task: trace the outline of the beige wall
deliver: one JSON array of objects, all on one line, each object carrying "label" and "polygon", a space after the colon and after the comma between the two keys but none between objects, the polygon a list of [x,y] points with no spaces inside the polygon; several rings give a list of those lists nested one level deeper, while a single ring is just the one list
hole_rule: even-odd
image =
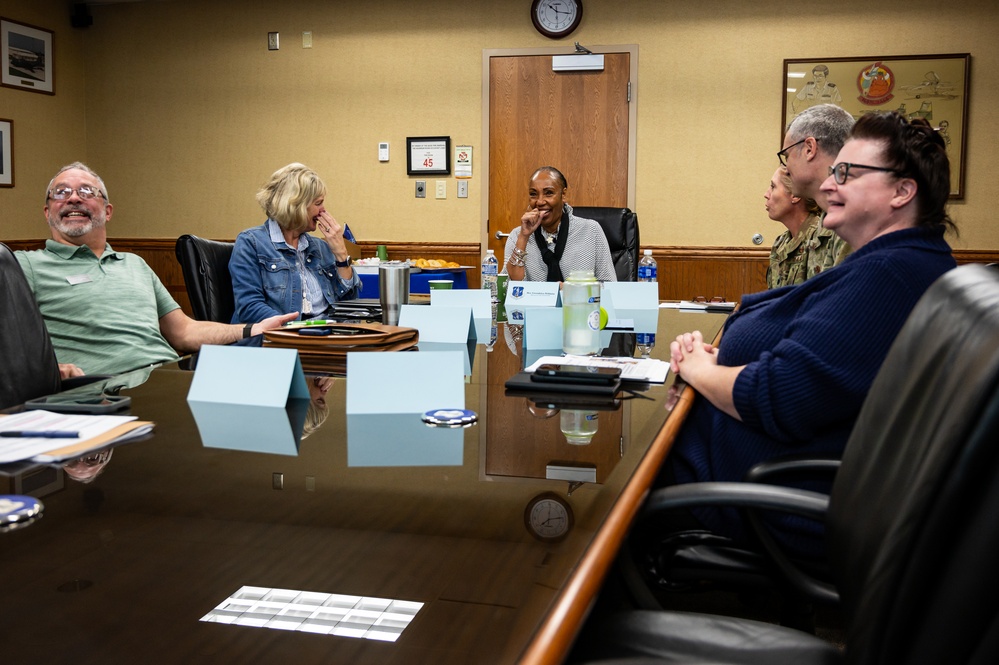
[{"label": "beige wall", "polygon": [[0,118],[13,120],[13,134],[14,188],[0,188],[0,240],[47,236],[43,214],[45,186],[55,171],[65,163],[87,158],[87,140],[85,107],[87,90],[84,62],[84,33],[69,29],[69,15],[66,3],[53,0],[5,0],[0,13],[5,18],[55,31],[53,46],[56,66],[54,82],[57,95],[53,96],[0,87]]},{"label": "beige wall", "polygon": [[[534,32],[526,0],[351,3],[326,0],[166,1],[93,7],[94,25],[86,30],[69,29],[65,3],[48,0],[7,0],[4,15],[56,30],[56,97],[0,89],[0,116],[15,119],[17,188],[0,191],[4,238],[36,237],[44,233],[38,200],[50,174],[60,164],[82,156],[107,179],[115,207],[113,236],[172,237],[184,232],[227,238],[263,219],[252,194],[272,171],[290,161],[303,161],[320,172],[330,188],[330,209],[363,240],[479,242],[481,236],[483,163],[477,160],[468,200],[455,199],[455,179],[448,178],[448,199],[415,199],[413,179],[405,174],[405,137],[417,135],[450,135],[454,143],[470,143],[482,155],[482,50],[573,44],[639,44],[637,202],[645,245],[749,247],[756,231],[769,243],[782,228],[765,217],[762,195],[779,147],[782,60],[792,58],[968,52],[973,56],[965,199],[951,207],[962,234],[955,247],[999,250],[999,233],[986,195],[999,181],[999,49],[995,48],[999,11],[994,0],[970,0],[950,6],[926,0],[880,2],[876,18],[868,1],[747,3],[742,0],[586,2],[583,25],[565,41],[553,42]],[[281,51],[266,51],[266,32],[281,31]],[[376,143],[391,142],[391,162],[377,162]],[[314,48],[301,49],[301,31],[313,31]]]}]

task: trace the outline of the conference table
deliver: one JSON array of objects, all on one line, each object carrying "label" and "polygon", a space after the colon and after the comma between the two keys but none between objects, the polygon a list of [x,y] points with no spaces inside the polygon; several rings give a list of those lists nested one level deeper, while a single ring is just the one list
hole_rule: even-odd
[{"label": "conference table", "polygon": [[[120,394],[132,397],[131,415],[157,423],[149,438],[120,445],[94,464],[101,467],[82,482],[80,473],[45,467],[51,478],[40,520],[0,535],[0,618],[4,636],[0,657],[4,663],[239,662],[268,663],[558,663],[564,659],[693,398],[692,390],[656,384],[611,407],[587,407],[599,426],[588,445],[570,445],[559,425],[570,404],[552,405],[507,393],[503,383],[523,367],[526,351],[517,327],[499,323],[496,344],[475,346],[471,376],[465,381],[465,407],[478,413],[478,422],[465,428],[429,428],[416,416],[388,415],[359,425],[344,413],[350,377],[336,377],[324,400],[313,399],[307,434],[290,450],[242,450],[240,441],[205,441],[186,398],[194,375],[187,359],[110,380]],[[654,357],[668,358],[668,342],[681,332],[699,328],[709,340],[719,332],[726,315],[661,309]],[[420,391],[420,376],[384,376],[383,381],[405,381]],[[634,336],[618,333],[616,349],[634,349]],[[29,468],[18,474],[0,469],[7,479],[39,472]]]}]

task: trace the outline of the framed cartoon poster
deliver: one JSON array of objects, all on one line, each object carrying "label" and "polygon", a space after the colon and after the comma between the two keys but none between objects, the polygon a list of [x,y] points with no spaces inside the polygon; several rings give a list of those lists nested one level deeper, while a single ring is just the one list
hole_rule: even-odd
[{"label": "framed cartoon poster", "polygon": [[54,95],[53,31],[15,22],[4,18],[0,19],[0,85],[13,88]]},{"label": "framed cartoon poster", "polygon": [[965,152],[970,72],[970,54],[964,54],[795,59],[784,59],[781,140],[787,126],[797,113],[816,104],[831,103],[840,106],[857,118],[870,111],[897,111],[911,118],[924,118],[937,130],[946,143],[951,165],[951,198],[959,199],[964,197]]}]

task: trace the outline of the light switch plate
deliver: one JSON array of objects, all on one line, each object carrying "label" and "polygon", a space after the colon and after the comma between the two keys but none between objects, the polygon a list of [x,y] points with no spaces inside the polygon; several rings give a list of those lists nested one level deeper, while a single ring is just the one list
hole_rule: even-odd
[{"label": "light switch plate", "polygon": [[426,180],[416,180],[416,198],[426,198]]},{"label": "light switch plate", "polygon": [[279,50],[279,32],[268,32],[268,50]]},{"label": "light switch plate", "polygon": [[447,195],[447,180],[436,180],[436,199],[446,199]]},{"label": "light switch plate", "polygon": [[461,179],[463,180],[458,180],[457,189],[457,198],[468,198],[468,180]]},{"label": "light switch plate", "polygon": [[311,31],[302,31],[302,49],[311,49],[313,45],[313,39]]}]

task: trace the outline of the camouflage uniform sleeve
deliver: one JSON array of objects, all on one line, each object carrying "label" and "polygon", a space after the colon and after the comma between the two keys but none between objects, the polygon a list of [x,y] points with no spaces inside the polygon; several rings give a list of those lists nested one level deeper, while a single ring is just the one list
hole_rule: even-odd
[{"label": "camouflage uniform sleeve", "polygon": [[809,241],[809,250],[807,272],[809,278],[823,271],[834,267],[840,264],[852,250],[848,244],[832,231],[820,228]]}]

